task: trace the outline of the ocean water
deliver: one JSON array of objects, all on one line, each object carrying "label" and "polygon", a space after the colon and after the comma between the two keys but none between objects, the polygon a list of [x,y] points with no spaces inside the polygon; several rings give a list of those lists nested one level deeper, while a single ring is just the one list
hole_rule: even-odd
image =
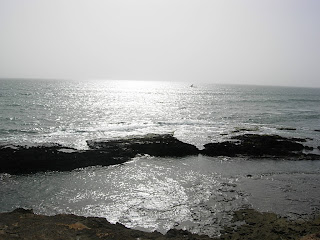
[{"label": "ocean water", "polygon": [[[0,143],[13,143],[17,144],[54,142],[80,149],[87,149],[85,140],[100,138],[116,138],[132,135],[151,133],[172,133],[179,139],[202,148],[205,143],[222,141],[234,135],[246,133],[277,134],[284,136],[308,138],[306,145],[314,147],[313,153],[320,154],[316,147],[320,145],[319,131],[320,127],[320,89],[252,86],[196,84],[192,87],[187,83],[132,81],[71,81],[37,80],[5,80],[0,80]],[[44,214],[71,213],[87,216],[102,216],[113,222],[120,222],[129,227],[150,231],[156,230],[164,232],[173,227],[185,229],[198,233],[214,236],[218,235],[222,225],[229,224],[234,210],[244,207],[251,207],[261,211],[270,211],[293,218],[309,217],[320,212],[320,197],[320,161],[294,161],[290,159],[277,160],[217,157],[207,157],[199,155],[185,158],[161,158],[146,156],[139,156],[125,164],[107,167],[92,167],[66,172],[49,172],[18,176],[0,173],[0,212],[9,211],[17,207],[33,208],[35,212]]]}]

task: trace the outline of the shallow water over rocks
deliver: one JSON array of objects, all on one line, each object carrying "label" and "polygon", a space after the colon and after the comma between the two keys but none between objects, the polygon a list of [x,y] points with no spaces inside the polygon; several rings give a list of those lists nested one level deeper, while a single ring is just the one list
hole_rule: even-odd
[{"label": "shallow water over rocks", "polygon": [[137,157],[124,164],[105,167],[92,167],[66,172],[49,172],[17,176],[6,174],[1,174],[0,189],[0,212],[9,211],[18,207],[33,208],[36,213],[51,215],[59,213],[73,213],[79,215],[104,217],[111,222],[121,222],[127,227],[151,231],[156,230],[165,232],[172,227],[186,229],[199,234],[218,235],[222,225],[229,224],[234,210],[244,207],[252,207],[261,211],[270,211],[294,218],[319,213],[320,203],[318,197],[320,193],[319,185],[320,161],[300,161],[261,159],[231,158],[225,157],[207,157],[199,155],[181,158],[166,158],[143,156]]}]

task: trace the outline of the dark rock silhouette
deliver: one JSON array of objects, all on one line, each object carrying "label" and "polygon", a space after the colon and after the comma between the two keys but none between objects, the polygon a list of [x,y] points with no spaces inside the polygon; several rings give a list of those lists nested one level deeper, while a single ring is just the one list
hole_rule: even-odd
[{"label": "dark rock silhouette", "polygon": [[278,127],[277,130],[281,130],[294,131],[296,130],[296,128],[290,127]]},{"label": "dark rock silhouette", "polygon": [[278,239],[319,239],[320,235],[320,216],[307,220],[299,219],[295,221],[282,217],[270,212],[266,213],[258,212],[252,209],[241,209],[234,212],[232,223],[222,227],[221,236],[212,238],[202,235],[193,234],[185,230],[171,229],[164,235],[158,232],[145,232],[127,228],[120,223],[112,224],[103,218],[78,216],[71,214],[62,214],[53,216],[35,215],[32,210],[19,209],[6,213],[0,213],[0,240],[31,239],[40,239],[53,240],[58,239],[65,240],[74,239],[91,240],[108,239],[121,240],[125,239],[132,240],[142,239],[157,240],[163,240],[167,239],[176,240],[207,240],[211,239],[222,240],[232,239],[239,240],[259,239],[263,240]]},{"label": "dark rock silhouette", "polygon": [[17,174],[32,173],[42,171],[68,171],[79,168],[98,165],[105,166],[123,163],[129,160],[138,154],[147,154],[155,156],[182,156],[198,154],[198,149],[193,145],[181,142],[169,134],[159,135],[161,134],[148,134],[146,135],[108,141],[104,140],[97,140],[87,141],[91,150],[78,150],[71,148],[64,147],[58,144],[49,144],[38,146],[26,146],[6,145],[0,146],[0,172],[4,172],[12,174]]},{"label": "dark rock silhouette", "polygon": [[136,154],[148,154],[154,156],[180,156],[195,155],[199,153],[199,150],[195,146],[181,141],[177,139],[170,134],[148,134],[141,136],[134,136],[122,139],[110,140],[93,140],[87,141],[88,146],[93,149],[97,149],[110,152],[122,152],[135,155]]},{"label": "dark rock silhouette", "polygon": [[320,159],[320,156],[312,154],[303,154],[302,150],[309,148],[298,142],[306,142],[306,139],[298,138],[288,138],[282,137],[278,135],[269,135],[247,134],[235,136],[229,141],[222,142],[216,143],[209,143],[204,145],[205,148],[200,153],[210,156],[230,156],[243,155],[257,157],[267,156],[280,157],[288,156],[289,157],[295,157],[309,159],[317,158]]},{"label": "dark rock silhouette", "polygon": [[70,148],[65,148],[59,145],[53,146],[15,146],[12,145],[8,146],[0,146],[0,172],[4,172],[12,174],[20,174],[33,173],[41,171],[69,171],[74,169],[97,165],[107,166],[127,162],[130,158],[130,156],[125,156],[120,154],[116,155],[116,154],[111,155],[110,153],[102,151],[83,150],[83,151]]},{"label": "dark rock silhouette", "polygon": [[252,157],[263,157],[267,156],[278,157],[293,157],[297,159],[320,160],[320,156],[315,154],[304,154],[302,150],[312,150],[311,147],[305,146],[299,142],[306,142],[306,139],[296,138],[287,138],[276,135],[267,135],[247,134],[236,136],[229,141],[205,144],[203,150],[199,150],[193,145],[180,141],[169,134],[149,134],[141,136],[135,136],[126,138],[110,140],[87,140],[90,150],[79,150],[62,146],[58,144],[48,144],[37,146],[28,146],[4,145],[0,146],[0,173],[4,172],[12,174],[18,174],[33,173],[41,171],[69,171],[77,168],[81,168],[98,165],[105,166],[124,163],[139,154],[148,154],[153,156],[168,157],[179,157],[191,155],[196,155],[199,153],[210,156],[231,156],[244,155]]},{"label": "dark rock silhouette", "polygon": [[0,213],[0,240],[8,240],[23,239],[27,240],[32,239],[39,239],[54,240],[58,239],[63,240],[79,239],[84,240],[100,240],[104,239],[123,240],[135,240],[139,239],[160,240],[169,239],[173,240],[194,239],[194,240],[201,239],[212,239],[207,236],[193,234],[189,232],[180,230],[171,230],[165,235],[158,232],[146,232],[130,229],[119,223],[113,224],[109,223],[105,218],[76,216],[71,214],[62,214],[53,216],[35,215],[32,210],[26,210],[20,208],[8,213]]}]

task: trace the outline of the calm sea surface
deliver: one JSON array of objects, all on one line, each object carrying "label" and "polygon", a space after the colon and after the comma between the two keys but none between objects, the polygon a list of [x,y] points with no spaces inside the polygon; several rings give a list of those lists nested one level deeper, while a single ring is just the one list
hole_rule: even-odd
[{"label": "calm sea surface", "polygon": [[[320,89],[197,84],[193,87],[186,83],[127,81],[92,81],[0,80],[0,143],[14,143],[18,144],[55,142],[80,149],[87,149],[85,140],[100,138],[115,138],[131,135],[151,133],[173,133],[178,139],[195,145],[200,148],[206,143],[225,140],[231,136],[244,133],[277,134],[284,136],[309,138],[306,145],[315,147],[320,146],[320,123]],[[93,167],[66,172],[50,172],[19,176],[0,174],[0,212],[8,211],[18,207],[33,208],[35,212],[44,214],[73,213],[80,215],[105,217],[112,222],[120,222],[129,227],[151,231],[156,230],[164,232],[173,227],[186,229],[199,233],[218,235],[221,225],[229,223],[234,210],[244,207],[252,207],[261,211],[271,211],[293,218],[306,217],[320,212],[320,161],[303,161],[214,157],[199,156],[183,158],[161,158],[142,156],[122,165],[107,167]],[[319,154],[318,150],[312,151]],[[290,128],[296,130],[284,130]]]}]

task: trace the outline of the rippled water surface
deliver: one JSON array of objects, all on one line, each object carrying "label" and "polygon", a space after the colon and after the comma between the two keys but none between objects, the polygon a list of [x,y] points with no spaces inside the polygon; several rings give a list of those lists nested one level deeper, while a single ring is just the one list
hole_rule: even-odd
[{"label": "rippled water surface", "polygon": [[138,157],[123,165],[104,167],[94,167],[66,172],[51,172],[20,176],[1,175],[0,197],[0,211],[7,211],[20,207],[34,208],[35,212],[44,214],[71,213],[88,216],[98,216],[106,218],[113,223],[120,222],[128,227],[150,231],[156,230],[164,232],[173,227],[187,229],[194,232],[212,235],[218,235],[222,225],[230,223],[233,211],[243,207],[252,207],[261,211],[269,211],[295,218],[318,213],[320,206],[320,192],[319,185],[320,161],[294,161],[250,160],[242,158],[216,158],[199,156],[174,159],[170,158],[145,157]]},{"label": "rippled water surface", "polygon": [[314,138],[309,144],[316,147],[320,145],[319,137],[315,137],[315,130],[320,129],[320,89],[268,87],[249,86],[196,84],[192,87],[185,83],[134,81],[66,81],[34,80],[0,80],[0,142],[57,142],[66,145],[79,148],[87,148],[85,140],[103,137],[103,138],[118,137],[135,134],[174,132],[179,139],[196,145],[201,148],[203,144],[213,141],[221,140],[239,129],[245,129],[259,133],[279,133],[278,127],[285,127],[296,128],[296,132],[280,130],[281,135],[291,135]]},{"label": "rippled water surface", "polygon": [[[313,153],[320,153],[317,149],[320,144],[319,132],[320,128],[320,89],[194,84],[194,88],[184,83],[129,81],[66,81],[32,80],[0,80],[0,143],[12,143],[16,144],[53,142],[81,149],[87,148],[86,140],[98,138],[116,138],[136,134],[159,133],[173,133],[178,139],[195,145],[201,149],[205,143],[225,140],[232,136],[245,133],[268,134],[277,134],[290,137],[301,137],[307,139],[306,145],[314,147]],[[201,156],[181,158],[161,158],[140,156],[125,164],[108,167],[93,167],[66,172],[51,172],[17,176],[5,174],[0,174],[0,212],[8,211],[18,207],[34,208],[35,212],[45,214],[72,213],[88,216],[102,216],[113,222],[120,222],[129,227],[151,231],[156,230],[164,232],[173,227],[186,229],[199,233],[218,235],[221,226],[230,222],[233,211],[242,207],[251,207],[263,211],[272,211],[293,218],[306,217],[319,212],[320,180],[320,161],[292,161],[288,159],[277,159],[214,158]]]}]

